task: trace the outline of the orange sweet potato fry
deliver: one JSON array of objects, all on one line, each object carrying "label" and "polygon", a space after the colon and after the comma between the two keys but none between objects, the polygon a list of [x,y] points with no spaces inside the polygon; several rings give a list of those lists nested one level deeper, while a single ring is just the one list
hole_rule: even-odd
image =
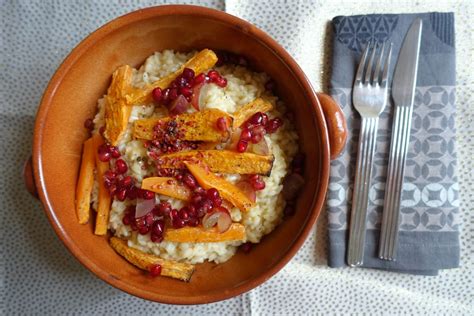
[{"label": "orange sweet potato fry", "polygon": [[260,112],[264,113],[269,111],[273,108],[272,104],[268,101],[261,98],[257,98],[251,102],[246,104],[236,111],[233,115],[234,118],[233,127],[236,128],[240,127],[241,125],[256,113]]},{"label": "orange sweet potato fry", "polygon": [[148,254],[128,246],[126,241],[115,237],[112,237],[109,242],[112,248],[129,262],[143,270],[149,271],[155,265],[161,265],[161,275],[177,279],[188,282],[190,279],[195,269],[193,265],[185,263],[183,263],[162,259],[154,255]]},{"label": "orange sweet potato fry", "polygon": [[103,137],[99,134],[93,135],[95,146],[95,161],[97,169],[97,180],[99,185],[98,202],[98,206],[96,219],[95,234],[98,235],[105,235],[107,232],[109,217],[111,201],[111,197],[107,189],[104,184],[103,178],[105,173],[109,168],[109,162],[102,162],[98,157],[97,150],[100,145],[104,143]]},{"label": "orange sweet potato fry", "polygon": [[184,163],[188,169],[202,187],[206,189],[213,188],[218,190],[223,199],[227,200],[242,211],[248,211],[256,204],[248,198],[240,189],[233,184],[222,178],[217,176],[209,170],[209,169],[204,163],[188,162],[184,162]]},{"label": "orange sweet potato fry", "polygon": [[88,222],[90,214],[90,204],[91,194],[94,182],[95,151],[94,140],[92,137],[84,142],[83,149],[82,158],[78,181],[76,189],[76,211],[79,223],[82,224],[86,224]]},{"label": "orange sweet potato fry", "polygon": [[208,109],[188,114],[183,114],[172,117],[168,117],[159,119],[146,119],[138,120],[134,122],[133,134],[135,138],[150,140],[153,139],[153,130],[157,124],[163,124],[172,120],[176,121],[182,140],[193,141],[218,142],[225,142],[230,136],[229,131],[222,131],[217,128],[217,119],[224,118],[227,122],[227,126],[231,127],[232,119],[227,113],[217,109]]},{"label": "orange sweet potato fry", "polygon": [[182,200],[187,201],[191,198],[192,193],[190,189],[183,185],[178,183],[176,179],[169,177],[151,177],[143,179],[142,183],[141,188],[147,190]]},{"label": "orange sweet potato fry", "polygon": [[232,174],[256,174],[269,175],[272,169],[274,157],[272,155],[266,156],[249,153],[242,153],[226,150],[192,150],[162,155],[157,163],[160,168],[168,168],[185,169],[184,162],[189,161],[202,161],[209,167],[212,172]]},{"label": "orange sweet potato fry", "polygon": [[195,73],[197,75],[210,69],[216,64],[217,60],[217,56],[213,51],[208,49],[204,49],[198,53],[184,64],[182,67],[175,72],[149,85],[144,89],[140,90],[136,89],[133,93],[127,96],[127,103],[131,105],[141,103],[147,103],[152,102],[151,92],[158,87],[164,89],[168,87],[182,72],[184,68],[188,68],[192,69]]},{"label": "orange sweet potato fry", "polygon": [[227,231],[222,233],[219,232],[216,227],[209,229],[205,229],[202,227],[186,227],[178,229],[168,228],[165,230],[164,239],[165,241],[178,242],[187,242],[191,243],[212,242],[235,241],[245,241],[245,227],[241,224],[237,223],[233,223]]}]

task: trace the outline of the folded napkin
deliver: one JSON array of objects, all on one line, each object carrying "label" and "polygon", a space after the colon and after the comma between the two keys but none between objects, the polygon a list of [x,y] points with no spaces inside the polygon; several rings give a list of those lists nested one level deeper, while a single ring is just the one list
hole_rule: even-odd
[{"label": "folded napkin", "polygon": [[331,176],[327,202],[329,225],[329,267],[340,267],[346,265],[346,251],[351,203],[351,194],[354,179],[360,121],[360,117],[352,105],[351,94],[354,77],[362,52],[368,40],[393,42],[393,49],[391,73],[393,79],[393,72],[404,37],[413,20],[418,17],[423,18],[423,27],[416,94],[413,114],[411,136],[406,165],[401,207],[401,219],[397,260],[392,262],[378,259],[379,238],[392,125],[393,103],[391,99],[380,118],[374,169],[370,191],[366,242],[363,266],[424,275],[436,275],[438,269],[459,267],[459,244],[458,187],[456,173],[455,127],[455,70],[454,17],[453,13],[427,13],[423,14],[399,14],[352,16],[340,16],[332,19],[334,31],[331,93],[341,105],[346,116],[349,130],[348,143],[344,153],[331,163]]}]

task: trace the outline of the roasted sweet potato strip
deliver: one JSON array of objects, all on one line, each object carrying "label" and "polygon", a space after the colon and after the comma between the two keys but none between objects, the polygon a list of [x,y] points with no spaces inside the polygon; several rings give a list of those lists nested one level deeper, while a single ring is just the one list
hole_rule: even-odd
[{"label": "roasted sweet potato strip", "polygon": [[222,233],[219,232],[216,227],[209,229],[205,229],[202,227],[186,227],[178,229],[166,228],[164,236],[164,240],[174,242],[188,242],[192,243],[207,242],[239,241],[245,241],[245,227],[238,223],[233,223],[227,231]]},{"label": "roasted sweet potato strip", "polygon": [[190,279],[194,271],[194,266],[190,264],[161,259],[157,256],[145,253],[128,246],[126,241],[115,237],[110,238],[110,245],[114,250],[128,261],[140,269],[148,271],[155,265],[161,265],[161,275],[177,279],[188,282]]},{"label": "roasted sweet potato strip", "polygon": [[192,193],[190,189],[183,185],[178,183],[176,179],[169,177],[152,177],[143,179],[142,183],[141,188],[178,199],[188,201],[191,197]]},{"label": "roasted sweet potato strip", "polygon": [[90,206],[91,194],[94,182],[94,171],[95,163],[94,140],[92,137],[85,141],[83,147],[82,158],[78,181],[76,189],[76,211],[79,223],[82,224],[86,224],[88,222],[90,214]]},{"label": "roasted sweet potato strip", "polygon": [[233,115],[234,118],[233,127],[236,128],[240,127],[241,125],[256,113],[260,112],[264,113],[270,111],[273,107],[270,102],[266,100],[261,98],[257,98],[251,102],[246,104],[236,111]]},{"label": "roasted sweet potato strip", "polygon": [[232,174],[256,174],[269,175],[272,168],[274,158],[272,155],[266,156],[258,155],[251,153],[242,153],[226,150],[194,150],[190,151],[186,151],[162,155],[156,164],[161,168],[168,168],[185,169],[184,162],[189,161],[202,161],[209,167],[212,172]]},{"label": "roasted sweet potato strip", "polygon": [[227,122],[227,126],[231,127],[232,119],[227,113],[217,109],[208,109],[201,111],[188,114],[183,114],[172,117],[168,117],[159,119],[144,119],[135,121],[134,124],[133,134],[135,138],[150,140],[153,139],[153,131],[156,125],[165,123],[171,120],[176,121],[179,132],[182,136],[179,139],[190,141],[223,142],[224,142],[228,139],[230,135],[229,131],[222,131],[217,128],[217,119],[224,118]]},{"label": "roasted sweet potato strip", "polygon": [[136,90],[131,94],[127,96],[127,103],[131,105],[135,104],[152,102],[151,94],[152,90],[158,87],[162,89],[167,88],[171,83],[174,80],[180,75],[185,68],[193,69],[196,75],[206,71],[211,68],[216,64],[217,60],[217,56],[213,51],[208,49],[204,49],[198,53],[192,58],[185,63],[182,67],[175,72],[149,85],[144,89],[140,90]]},{"label": "roasted sweet potato strip", "polygon": [[222,178],[217,176],[209,170],[208,166],[201,162],[184,162],[184,163],[188,169],[196,179],[201,186],[206,189],[213,188],[217,189],[222,197],[230,202],[241,210],[246,211],[250,210],[255,204],[237,187],[233,184]]},{"label": "roasted sweet potato strip", "polygon": [[116,145],[125,131],[127,126],[130,114],[132,108],[127,105],[125,98],[127,94],[131,93],[132,88],[131,83],[133,74],[130,66],[126,65],[121,67],[120,67],[113,73],[111,85],[109,86],[107,94],[105,97],[105,130],[104,135],[111,144]]},{"label": "roasted sweet potato strip", "polygon": [[105,235],[107,232],[109,217],[111,201],[111,197],[108,190],[105,186],[103,180],[105,172],[109,169],[109,163],[101,161],[98,156],[98,147],[105,142],[100,134],[93,135],[95,147],[95,161],[97,169],[97,179],[99,187],[98,198],[98,206],[96,219],[95,234],[98,235]]}]

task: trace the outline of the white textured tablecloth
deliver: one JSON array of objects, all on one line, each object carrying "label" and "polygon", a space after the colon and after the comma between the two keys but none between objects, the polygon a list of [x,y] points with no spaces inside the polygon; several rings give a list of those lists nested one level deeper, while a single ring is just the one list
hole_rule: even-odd
[{"label": "white textured tablecloth", "polygon": [[54,71],[65,56],[81,39],[101,25],[118,16],[139,8],[170,2],[145,0],[93,1],[0,1],[0,133],[1,137],[0,172],[1,234],[0,251],[0,314],[231,314],[295,314],[302,315],[331,312],[350,313],[474,314],[474,111],[474,46],[473,29],[474,3],[470,1],[333,1],[329,0],[313,1],[184,1],[220,9],[253,22],[281,42],[297,60],[310,78],[317,90],[327,88],[331,44],[328,20],[337,15],[442,11],[455,11],[456,24],[457,76],[457,114],[458,167],[463,228],[461,236],[461,268],[444,271],[434,277],[405,275],[367,269],[331,269],[326,266],[327,220],[324,215],[300,251],[284,269],[263,285],[244,295],[222,302],[199,306],[182,306],[162,305],[142,300],[121,292],[98,279],[79,264],[67,251],[56,236],[47,221],[38,202],[29,196],[24,189],[21,174],[22,162],[29,156],[35,112],[42,93]]}]

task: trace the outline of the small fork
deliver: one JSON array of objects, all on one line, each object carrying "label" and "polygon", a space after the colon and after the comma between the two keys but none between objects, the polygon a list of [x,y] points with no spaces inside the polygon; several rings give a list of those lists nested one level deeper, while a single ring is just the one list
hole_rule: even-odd
[{"label": "small fork", "polygon": [[[352,206],[351,213],[349,233],[349,240],[347,258],[348,265],[354,267],[359,266],[363,263],[369,191],[373,166],[373,160],[375,152],[377,132],[379,117],[387,104],[388,94],[387,82],[392,50],[392,44],[383,43],[381,46],[375,43],[369,42],[366,47],[359,64],[353,87],[353,103],[355,108],[361,116],[361,125],[358,146],[358,150],[355,179],[353,190]],[[386,52],[388,45],[388,54]]]}]

